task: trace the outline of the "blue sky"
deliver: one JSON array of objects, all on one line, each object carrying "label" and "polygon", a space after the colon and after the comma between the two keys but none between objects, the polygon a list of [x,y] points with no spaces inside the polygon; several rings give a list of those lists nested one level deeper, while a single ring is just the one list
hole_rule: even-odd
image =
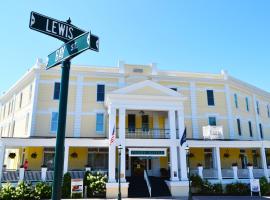
[{"label": "blue sky", "polygon": [[59,47],[62,43],[56,39],[29,29],[28,25],[31,11],[35,11],[60,20],[65,20],[70,16],[73,24],[83,29],[91,31],[100,37],[100,53],[88,51],[73,59],[71,63],[78,64],[109,66],[115,66],[119,59],[124,60],[128,63],[139,64],[148,64],[152,62],[158,63],[158,69],[219,73],[221,69],[225,69],[233,76],[266,90],[270,92],[270,5],[270,1],[264,0],[255,1],[251,0],[185,0],[78,0],[74,1],[70,0],[62,1],[49,0],[45,1],[31,0],[20,1],[10,0],[1,3],[0,21],[1,25],[0,33],[1,43],[0,53],[1,57],[1,71],[0,92],[5,91],[33,65],[37,57],[46,58],[48,54]]}]

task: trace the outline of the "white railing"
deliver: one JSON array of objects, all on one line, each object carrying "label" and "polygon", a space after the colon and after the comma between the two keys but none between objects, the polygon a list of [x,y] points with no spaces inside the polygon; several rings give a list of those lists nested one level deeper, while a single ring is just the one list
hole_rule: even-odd
[{"label": "white railing", "polygon": [[254,178],[260,178],[264,176],[265,176],[264,171],[264,169],[253,169],[253,174]]},{"label": "white railing", "polygon": [[241,179],[249,179],[249,173],[248,169],[239,169],[239,167],[237,171],[238,175],[238,178]]},{"label": "white railing", "polygon": [[207,179],[217,179],[218,177],[217,169],[203,169],[203,177]]},{"label": "white railing", "polygon": [[222,178],[226,179],[230,179],[234,178],[233,170],[231,169],[222,169]]},{"label": "white railing", "polygon": [[149,180],[148,175],[145,169],[144,172],[144,178],[146,182],[148,189],[150,197],[151,197],[151,185]]},{"label": "white railing", "polygon": [[190,175],[199,175],[198,169],[190,169]]}]

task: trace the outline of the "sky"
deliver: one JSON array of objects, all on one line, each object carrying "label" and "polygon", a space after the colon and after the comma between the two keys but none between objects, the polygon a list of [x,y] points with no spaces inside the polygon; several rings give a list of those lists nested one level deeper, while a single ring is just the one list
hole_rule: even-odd
[{"label": "sky", "polygon": [[119,59],[127,63],[134,64],[149,64],[153,62],[157,63],[158,69],[196,72],[219,73],[223,69],[227,70],[230,75],[270,92],[270,5],[270,1],[266,0],[170,0],[69,0],[62,1],[50,0],[43,1],[38,0],[11,0],[1,2],[0,9],[0,35],[1,41],[0,54],[1,62],[0,93],[4,92],[22,76],[27,70],[33,66],[37,58],[41,58],[45,61],[48,54],[61,46],[62,42],[54,38],[29,29],[30,12],[34,11],[64,21],[70,17],[73,25],[90,31],[100,37],[100,52],[87,51],[72,60],[72,64],[108,66],[116,66]]}]

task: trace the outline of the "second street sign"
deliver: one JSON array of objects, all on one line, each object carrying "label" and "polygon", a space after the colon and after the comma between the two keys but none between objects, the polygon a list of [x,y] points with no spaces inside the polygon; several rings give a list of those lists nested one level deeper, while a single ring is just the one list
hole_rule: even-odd
[{"label": "second street sign", "polygon": [[49,55],[48,56],[48,60],[47,64],[46,69],[48,69],[60,64],[62,61],[73,58],[84,51],[88,49],[92,49],[93,50],[98,51],[99,41],[98,37],[93,35],[92,36],[90,32],[88,32],[68,42],[63,45],[58,49]]},{"label": "second street sign", "polygon": [[32,29],[43,33],[59,39],[65,42],[69,41],[73,39],[86,32],[87,31],[82,30],[71,24],[61,21],[51,18],[35,12],[31,12],[29,25],[30,29]]}]

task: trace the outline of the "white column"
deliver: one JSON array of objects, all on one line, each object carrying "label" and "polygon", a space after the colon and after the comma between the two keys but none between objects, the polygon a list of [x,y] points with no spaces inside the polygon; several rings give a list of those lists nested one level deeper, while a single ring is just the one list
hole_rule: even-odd
[{"label": "white column", "polygon": [[256,128],[257,132],[257,137],[260,141],[262,139],[260,134],[259,121],[259,117],[257,111],[257,103],[256,105],[257,100],[255,95],[253,95],[253,103],[255,115]]},{"label": "white column", "polygon": [[179,181],[178,174],[178,165],[177,160],[178,162],[177,155],[177,146],[173,145],[170,148],[170,167],[171,165],[170,170],[171,176],[170,180],[173,181]]},{"label": "white column", "polygon": [[65,149],[64,158],[64,166],[63,171],[64,173],[68,172],[68,166],[69,152],[69,147],[66,143],[65,145]]},{"label": "white column", "polygon": [[228,84],[226,84],[225,87],[226,103],[227,111],[227,115],[229,127],[230,139],[234,139],[234,129],[233,120],[232,111],[231,98],[231,94],[230,89]]},{"label": "white column", "polygon": [[19,167],[19,181],[23,181],[24,179],[24,174],[25,170],[22,166],[20,169]]},{"label": "white column", "polygon": [[81,117],[82,107],[83,89],[83,81],[84,77],[83,75],[79,75],[77,76],[76,87],[76,93],[75,108],[74,125],[74,129],[73,133],[74,137],[80,137],[81,127]]},{"label": "white column", "polygon": [[238,172],[238,167],[236,166],[232,166],[233,174],[234,179],[237,180],[238,178],[238,173],[237,170]]},{"label": "white column", "polygon": [[262,166],[264,170],[264,173],[266,178],[269,179],[268,169],[267,166],[267,162],[266,158],[265,149],[266,148],[262,147],[260,149],[261,158]]},{"label": "white column", "polygon": [[181,139],[185,129],[184,114],[184,110],[182,109],[178,109],[177,111],[178,129],[179,139]]},{"label": "white column", "polygon": [[170,138],[172,139],[176,139],[176,128],[175,121],[176,123],[175,114],[175,110],[169,110],[169,122],[170,134]]},{"label": "white column", "polygon": [[220,152],[220,148],[219,147],[215,147],[215,159],[216,157],[215,161],[216,159],[216,164],[218,175],[218,179],[221,180],[222,180],[222,176],[221,165]]},{"label": "white column", "polygon": [[5,156],[5,146],[3,143],[0,147],[0,184],[1,186],[2,175],[4,162]]},{"label": "white column", "polygon": [[197,109],[197,103],[196,90],[196,86],[195,82],[191,82],[190,85],[190,90],[191,106],[191,112],[192,122],[193,138],[199,138],[199,130],[198,126]]},{"label": "white column", "polygon": [[186,157],[186,153],[185,146],[181,147],[180,145],[180,159],[181,175],[181,181],[186,181],[188,180],[187,173],[187,168]]},{"label": "white column", "polygon": [[46,181],[46,179],[47,167],[42,167],[41,170],[41,179],[42,181]]},{"label": "white column", "polygon": [[[109,170],[108,168],[109,174],[108,181],[109,183],[116,182],[115,177],[115,173],[116,161],[115,163],[116,157],[116,146],[115,142],[110,145],[109,146]],[[109,107],[109,112],[108,110],[109,118],[109,130],[108,137],[110,141],[112,135],[114,127],[116,129],[115,125],[116,123],[116,109],[112,107]]]},{"label": "white column", "polygon": [[121,173],[120,171],[121,178],[121,182],[126,182],[125,176],[126,164],[126,158],[125,153],[126,155],[125,140],[125,133],[126,129],[125,126],[126,112],[125,108],[120,108],[119,111],[119,136],[120,144],[121,144],[123,149],[121,151]]},{"label": "white column", "polygon": [[159,127],[158,114],[157,112],[153,112],[153,124],[154,132],[154,136],[156,139],[159,135],[159,129],[158,131]]},{"label": "white column", "polygon": [[253,166],[248,166],[249,175],[249,179],[254,179],[253,170]]}]

